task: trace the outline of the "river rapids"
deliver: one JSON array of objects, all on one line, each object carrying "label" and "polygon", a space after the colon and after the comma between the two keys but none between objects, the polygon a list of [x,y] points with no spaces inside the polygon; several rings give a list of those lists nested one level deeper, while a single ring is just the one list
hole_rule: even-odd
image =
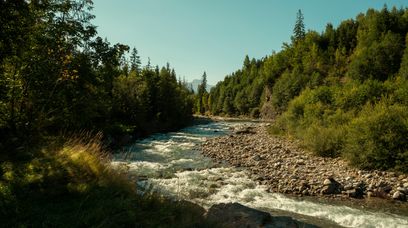
[{"label": "river rapids", "polygon": [[112,162],[114,166],[123,168],[133,176],[139,177],[137,183],[141,189],[149,189],[173,198],[191,201],[207,208],[219,203],[237,202],[249,207],[271,212],[275,214],[288,216],[314,224],[327,227],[408,227],[408,216],[400,213],[393,213],[386,210],[374,210],[327,202],[319,200],[297,198],[286,196],[282,194],[268,192],[266,186],[260,185],[251,179],[248,172],[243,169],[232,167],[226,164],[215,163],[209,158],[204,157],[200,151],[200,145],[206,138],[219,136],[231,133],[231,129],[238,128],[243,125],[250,125],[255,123],[247,122],[234,122],[220,121],[185,128],[177,132],[162,134],[155,134],[148,138],[140,140],[116,153]]}]

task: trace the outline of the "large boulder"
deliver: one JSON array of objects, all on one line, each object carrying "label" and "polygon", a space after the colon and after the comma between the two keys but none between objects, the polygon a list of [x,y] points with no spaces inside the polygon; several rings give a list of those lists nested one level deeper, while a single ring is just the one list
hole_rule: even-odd
[{"label": "large boulder", "polygon": [[222,204],[213,205],[208,211],[206,215],[208,221],[221,227],[230,228],[244,228],[267,227],[292,227],[296,228],[299,227],[312,228],[316,227],[316,226],[297,221],[290,217],[282,216],[271,216],[269,213],[250,208],[242,205],[238,203],[226,203],[228,204],[220,203]]},{"label": "large boulder", "polygon": [[343,188],[343,187],[340,183],[335,180],[331,177],[324,180],[323,185],[324,185],[321,191],[321,194],[338,194],[342,192]]}]

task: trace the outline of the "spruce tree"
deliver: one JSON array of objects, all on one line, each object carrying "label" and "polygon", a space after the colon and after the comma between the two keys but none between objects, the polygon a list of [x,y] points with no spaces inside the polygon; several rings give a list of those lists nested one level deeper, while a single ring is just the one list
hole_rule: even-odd
[{"label": "spruce tree", "polygon": [[298,41],[303,40],[305,36],[305,32],[304,17],[301,10],[299,9],[297,13],[296,21],[293,32],[292,41],[293,43],[297,43]]},{"label": "spruce tree", "polygon": [[198,87],[197,102],[197,110],[198,112],[204,114],[206,110],[205,109],[205,104],[203,104],[203,97],[205,97],[207,93],[206,89],[207,85],[206,72],[204,72],[201,83]]},{"label": "spruce tree", "polygon": [[138,52],[136,48],[133,48],[130,58],[131,66],[131,71],[140,72],[140,68],[141,64],[140,55],[139,57]]}]

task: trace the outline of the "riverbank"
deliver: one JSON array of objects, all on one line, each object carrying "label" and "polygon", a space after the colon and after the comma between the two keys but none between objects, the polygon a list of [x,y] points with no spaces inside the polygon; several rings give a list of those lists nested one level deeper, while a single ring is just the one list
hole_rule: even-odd
[{"label": "riverbank", "polygon": [[136,187],[135,183],[129,180],[128,174],[112,167],[109,152],[105,151],[101,145],[100,137],[72,139],[62,144],[57,143],[44,147],[30,158],[18,161],[0,161],[0,224],[5,227],[136,227],[213,227],[212,223],[206,221],[204,209],[191,203],[166,198],[152,192],[147,192],[141,196]]},{"label": "riverbank", "polygon": [[315,196],[328,198],[345,199],[353,198],[354,199],[377,198],[392,200],[405,205],[408,197],[408,174],[382,171],[364,171],[350,166],[343,160],[339,158],[325,158],[315,156],[299,147],[298,142],[285,139],[281,137],[269,135],[266,130],[267,123],[249,125],[242,129],[234,129],[234,133],[226,136],[208,139],[202,146],[203,154],[220,162],[226,162],[237,167],[244,167],[250,171],[253,179],[264,185],[268,186],[269,191],[300,196]]}]

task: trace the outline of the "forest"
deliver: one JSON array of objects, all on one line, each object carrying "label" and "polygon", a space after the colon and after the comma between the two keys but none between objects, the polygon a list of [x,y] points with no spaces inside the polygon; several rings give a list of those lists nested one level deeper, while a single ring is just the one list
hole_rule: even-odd
[{"label": "forest", "polygon": [[300,140],[303,146],[318,156],[341,157],[360,168],[408,172],[408,9],[384,8],[380,10],[371,9],[335,26],[328,24],[323,32],[306,31],[302,12],[299,10],[290,43],[284,43],[281,50],[259,59],[245,57],[242,68],[229,75],[208,92],[206,71],[196,93],[176,73],[169,63],[164,66],[142,65],[137,48],[118,43],[113,45],[105,38],[100,37],[92,20],[93,0],[0,0],[0,225],[14,227],[115,227],[119,224],[123,226],[158,227],[213,227],[203,220],[204,209],[186,201],[175,201],[148,191],[141,194],[124,170],[114,169],[111,165],[113,151],[129,142],[155,133],[172,131],[190,125],[194,118],[192,114],[259,118],[273,120],[268,132],[281,137]]},{"label": "forest", "polygon": [[408,172],[408,33],[408,9],[389,9],[385,6],[380,10],[369,9],[366,13],[359,14],[356,18],[343,21],[336,27],[329,23],[322,33],[311,30],[305,31],[303,13],[299,10],[290,43],[284,43],[281,50],[258,60],[245,57],[242,68],[227,76],[200,99],[206,101],[202,113],[214,115],[261,117],[274,120],[273,126],[269,129],[271,133],[300,139],[304,147],[320,156],[343,157],[356,166],[366,169],[395,170]]},{"label": "forest", "polygon": [[[64,0],[29,1],[22,0],[0,1],[0,225],[15,227],[44,227],[51,226],[64,227],[91,226],[111,227],[119,223],[124,226],[155,226],[166,224],[183,224],[178,220],[183,219],[189,224],[199,221],[199,214],[190,207],[148,194],[142,197],[136,193],[135,187],[123,173],[110,168],[110,148],[121,145],[125,136],[135,139],[152,133],[177,129],[191,123],[194,94],[176,75],[168,63],[165,67],[147,65],[143,67],[137,49],[123,44],[113,44],[97,35],[96,27],[92,23],[93,2],[89,0],[68,1]],[[163,220],[157,220],[155,216],[163,216]]]},{"label": "forest", "polygon": [[3,139],[0,146],[1,151],[10,151],[9,155],[13,155],[12,148],[26,149],[47,137],[62,134],[73,134],[79,131],[96,132],[102,131],[106,137],[128,133],[137,136],[143,136],[153,132],[175,129],[182,126],[191,119],[193,100],[193,93],[177,77],[175,71],[168,65],[163,67],[147,65],[142,67],[136,47],[130,51],[128,46],[121,44],[110,44],[107,40],[97,36],[96,28],[91,23],[93,16],[90,12],[92,5],[89,1],[8,1],[1,1],[0,66],[0,136]]}]

